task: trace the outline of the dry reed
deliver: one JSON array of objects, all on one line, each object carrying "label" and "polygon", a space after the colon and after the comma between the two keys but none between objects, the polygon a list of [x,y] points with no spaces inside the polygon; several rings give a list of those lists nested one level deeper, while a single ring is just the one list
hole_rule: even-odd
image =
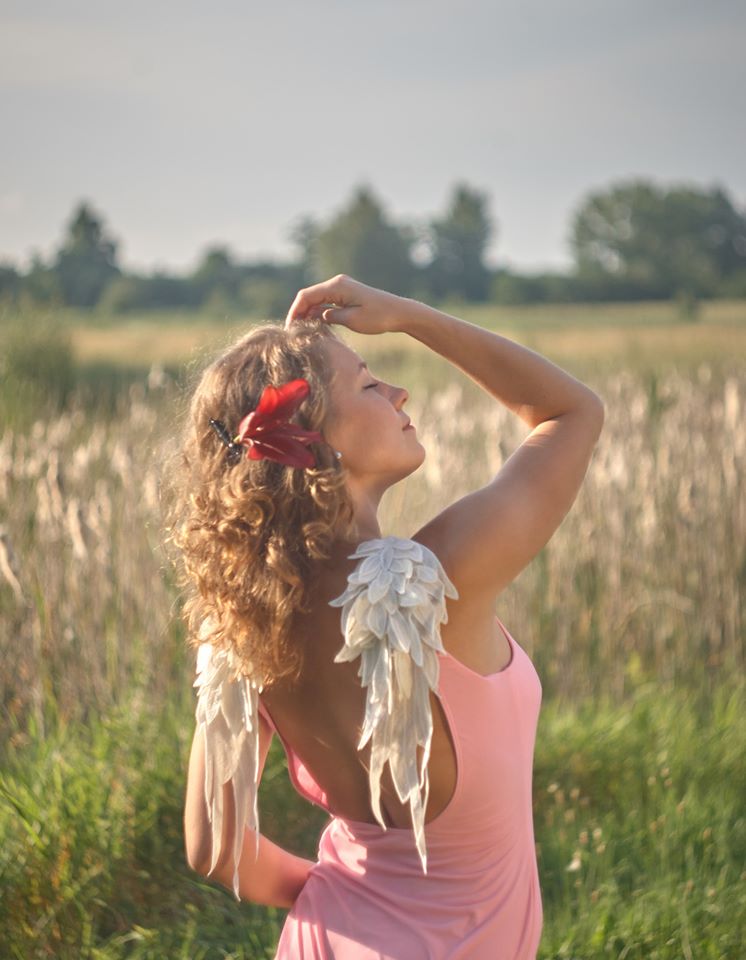
[{"label": "dry reed", "polygon": [[[577,501],[549,543],[497,600],[498,613],[538,666],[546,696],[577,698],[602,691],[619,700],[640,680],[673,681],[705,692],[731,672],[744,672],[742,587],[746,576],[746,446],[744,382],[736,375],[715,376],[707,363],[692,378],[673,370],[653,379],[624,369],[594,385],[606,404],[606,423]],[[145,383],[133,385],[116,420],[86,418],[79,408],[35,425],[28,434],[5,432],[0,440],[0,655],[6,667],[0,676],[4,731],[21,740],[30,713],[43,728],[46,704],[53,702],[60,717],[72,719],[109,706],[135,689],[154,702],[190,685],[170,566],[161,548],[158,465],[177,395],[172,382],[157,370]],[[437,392],[409,398],[408,411],[429,454],[421,470],[386,494],[382,512],[383,531],[409,535],[445,504],[489,480],[526,434],[523,423],[456,376]]]}]

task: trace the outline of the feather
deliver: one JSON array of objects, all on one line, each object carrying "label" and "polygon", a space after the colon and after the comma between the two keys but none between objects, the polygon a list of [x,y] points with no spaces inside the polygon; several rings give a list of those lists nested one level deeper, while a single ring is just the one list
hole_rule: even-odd
[{"label": "feather", "polygon": [[[401,802],[410,804],[415,843],[425,875],[427,867],[424,818],[429,796],[428,764],[433,730],[429,693],[438,689],[439,672],[438,651],[444,652],[439,625],[447,620],[444,596],[457,600],[459,595],[436,556],[425,545],[403,538],[392,536],[364,541],[349,558],[362,560],[348,576],[346,589],[329,604],[342,609],[340,619],[345,642],[334,658],[336,663],[360,658],[358,674],[366,691],[365,712],[358,749],[371,742],[369,785],[372,812],[383,829],[387,829],[381,810],[380,781],[384,766],[388,762],[394,787]],[[423,746],[422,768],[418,772],[417,745]]]},{"label": "feather", "polygon": [[[215,869],[220,852],[224,817],[223,804],[223,784],[231,780],[235,810],[233,855],[234,871],[232,881],[234,896],[239,900],[238,867],[246,826],[255,834],[255,861],[259,852],[258,793],[259,755],[258,693],[262,690],[251,677],[237,675],[236,662],[232,653],[225,650],[215,651],[210,643],[202,642],[198,649],[194,687],[198,688],[196,714],[197,732],[204,737],[205,767],[204,796],[211,828],[212,854],[208,876]],[[199,634],[205,635],[204,625]]]}]

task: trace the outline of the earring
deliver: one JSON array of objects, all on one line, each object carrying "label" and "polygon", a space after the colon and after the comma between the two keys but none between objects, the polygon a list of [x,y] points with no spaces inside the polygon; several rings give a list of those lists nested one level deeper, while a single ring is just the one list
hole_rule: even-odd
[{"label": "earring", "polygon": [[339,451],[335,450],[334,453],[336,459],[340,460],[342,457],[342,453]]}]

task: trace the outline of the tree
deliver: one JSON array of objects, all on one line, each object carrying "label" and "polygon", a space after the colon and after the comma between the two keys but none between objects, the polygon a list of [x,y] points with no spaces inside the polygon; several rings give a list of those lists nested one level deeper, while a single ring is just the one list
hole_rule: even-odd
[{"label": "tree", "polygon": [[27,273],[22,279],[21,296],[32,304],[46,304],[58,307],[64,305],[64,299],[59,276],[54,268],[46,263],[37,249],[32,252],[31,264]]},{"label": "tree", "polygon": [[455,185],[447,212],[443,218],[433,220],[430,225],[430,239],[432,258],[427,270],[430,288],[433,295],[439,298],[454,296],[471,301],[484,302],[490,297],[491,272],[484,262],[485,251],[493,229],[487,208],[489,201],[486,194],[468,187],[464,183]]},{"label": "tree", "polygon": [[321,270],[318,264],[318,237],[321,229],[315,219],[309,216],[302,216],[293,223],[288,232],[289,239],[298,249],[298,261],[301,278],[301,286],[312,285],[321,275]]},{"label": "tree", "polygon": [[345,273],[367,284],[384,289],[401,296],[409,296],[412,286],[415,271],[409,254],[412,239],[408,232],[389,222],[381,205],[367,186],[361,186],[356,189],[350,202],[332,221],[315,236],[313,266],[318,271],[314,283],[340,273]]},{"label": "tree", "polygon": [[240,270],[228,248],[222,245],[214,245],[207,248],[201,261],[191,277],[192,281],[200,292],[200,298],[203,303],[210,300],[214,303],[232,304],[237,301],[241,278]]},{"label": "tree", "polygon": [[58,280],[64,302],[71,306],[90,307],[96,305],[103,291],[110,281],[121,273],[116,261],[117,243],[105,234],[101,220],[86,202],[81,202],[73,214],[67,228],[67,236],[56,257],[53,268]]},{"label": "tree", "polygon": [[0,304],[5,303],[12,303],[17,301],[21,287],[21,276],[14,266],[9,262],[4,263],[0,261]]},{"label": "tree", "polygon": [[132,311],[166,309],[176,307],[195,308],[202,303],[203,294],[190,278],[166,273],[159,270],[148,276],[129,274],[115,278],[107,287],[97,305],[100,312],[118,314]]},{"label": "tree", "polygon": [[578,275],[593,283],[605,279],[621,281],[642,296],[711,295],[716,293],[724,280],[746,267],[746,216],[736,209],[720,187],[707,191],[684,185],[663,190],[645,180],[620,181],[610,189],[590,194],[573,217],[571,241]]}]

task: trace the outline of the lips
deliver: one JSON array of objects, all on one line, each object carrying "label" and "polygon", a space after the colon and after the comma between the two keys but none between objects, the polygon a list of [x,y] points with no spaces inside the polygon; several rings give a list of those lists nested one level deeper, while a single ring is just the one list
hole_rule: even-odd
[{"label": "lips", "polygon": [[406,423],[402,429],[404,430],[408,429],[411,425],[411,420],[408,418]]}]

